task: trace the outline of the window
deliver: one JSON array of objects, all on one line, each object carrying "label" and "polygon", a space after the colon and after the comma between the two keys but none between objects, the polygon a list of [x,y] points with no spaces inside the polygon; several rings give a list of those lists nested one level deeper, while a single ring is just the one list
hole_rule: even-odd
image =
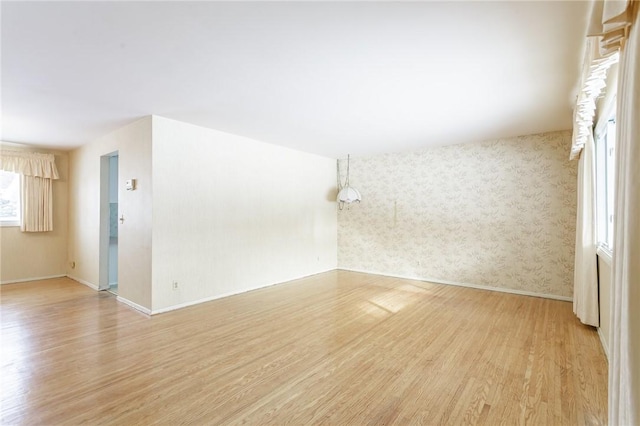
[{"label": "window", "polygon": [[602,248],[611,252],[613,245],[613,225],[615,170],[615,149],[616,127],[615,116],[607,121],[605,125],[601,127],[596,136],[596,214],[598,243]]},{"label": "window", "polygon": [[20,175],[16,173],[4,171],[0,171],[0,226],[20,226]]}]

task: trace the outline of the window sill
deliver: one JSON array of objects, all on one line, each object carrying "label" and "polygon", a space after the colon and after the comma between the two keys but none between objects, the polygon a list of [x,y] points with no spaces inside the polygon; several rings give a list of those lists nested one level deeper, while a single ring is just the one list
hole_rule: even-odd
[{"label": "window sill", "polygon": [[601,244],[598,244],[596,251],[596,252],[600,259],[601,259],[610,266],[612,266],[612,252],[608,247]]},{"label": "window sill", "polygon": [[0,221],[0,227],[19,227],[20,225],[20,221]]}]

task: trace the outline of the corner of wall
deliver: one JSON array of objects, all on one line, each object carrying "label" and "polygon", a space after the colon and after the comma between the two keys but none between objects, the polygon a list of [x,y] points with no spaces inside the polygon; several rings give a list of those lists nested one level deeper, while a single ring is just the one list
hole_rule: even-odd
[{"label": "corner of wall", "polygon": [[[101,157],[117,151],[119,155],[119,204],[118,213],[126,218],[118,238],[119,254],[119,289],[122,297],[141,306],[151,309],[151,217],[152,195],[151,164],[151,116],[145,116],[70,152],[69,240],[67,262],[75,262],[75,268],[67,267],[67,273],[77,279],[96,285],[100,284],[101,174]],[[122,185],[126,179],[137,179],[137,188],[133,191],[126,191]]]}]

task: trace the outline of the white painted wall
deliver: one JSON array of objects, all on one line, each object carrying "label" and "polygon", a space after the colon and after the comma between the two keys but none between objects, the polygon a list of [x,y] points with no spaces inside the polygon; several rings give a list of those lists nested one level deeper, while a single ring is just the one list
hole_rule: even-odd
[{"label": "white painted wall", "polygon": [[152,196],[151,161],[151,117],[148,116],[70,152],[69,242],[68,251],[69,261],[75,261],[75,268],[67,271],[70,276],[90,285],[97,287],[99,282],[100,234],[100,216],[101,156],[114,152],[119,150],[119,183],[132,178],[137,178],[137,189],[133,191],[125,191],[123,185],[119,185],[119,213],[125,216],[125,223],[119,226],[118,274],[119,296],[148,309],[151,307],[151,228]]},{"label": "white painted wall", "polygon": [[[337,266],[337,234],[335,192],[335,160],[289,149],[160,117],[153,116],[153,312],[273,284],[333,269]],[[172,290],[172,281],[178,281],[178,290]]]},{"label": "white painted wall", "polygon": [[2,143],[0,147],[0,156],[3,148],[14,150],[20,149],[38,152],[53,153],[60,178],[53,181],[53,231],[40,233],[22,232],[19,227],[0,227],[0,282],[5,283],[65,275],[66,271],[67,224],[68,176],[68,156],[67,152],[43,150],[11,143]]}]

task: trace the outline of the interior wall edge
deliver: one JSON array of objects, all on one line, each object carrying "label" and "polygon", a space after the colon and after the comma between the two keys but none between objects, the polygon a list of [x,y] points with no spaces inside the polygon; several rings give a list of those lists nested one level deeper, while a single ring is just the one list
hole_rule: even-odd
[{"label": "interior wall edge", "polygon": [[146,315],[151,315],[151,310],[142,306],[123,297],[118,295],[116,298],[117,301],[122,303]]},{"label": "interior wall edge", "polygon": [[69,278],[91,288],[92,289],[96,291],[100,291],[99,290],[98,286],[90,282],[80,278],[70,275],[65,275]]},{"label": "interior wall edge", "polygon": [[469,283],[463,283],[439,279],[435,279],[424,277],[402,275],[385,273],[375,271],[371,271],[339,267],[338,270],[384,276],[396,278],[413,280],[431,283],[471,288],[519,295],[544,298],[569,302],[573,300],[571,297],[551,294],[539,293],[521,290],[481,285]]}]

